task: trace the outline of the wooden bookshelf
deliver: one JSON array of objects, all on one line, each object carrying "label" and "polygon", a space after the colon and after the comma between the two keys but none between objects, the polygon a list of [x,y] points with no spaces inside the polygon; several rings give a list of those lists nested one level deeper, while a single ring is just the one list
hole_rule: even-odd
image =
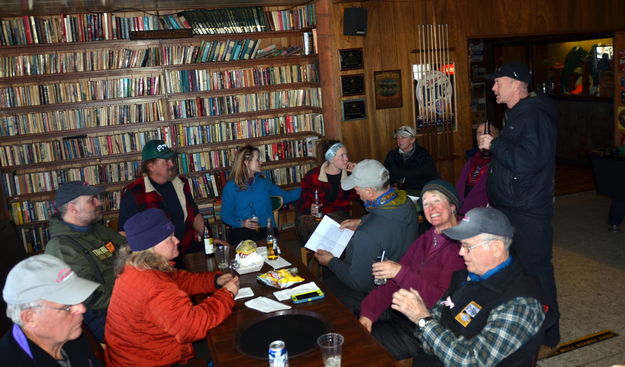
[{"label": "wooden bookshelf", "polygon": [[[63,181],[84,179],[107,190],[101,195],[106,218],[114,219],[117,213],[120,189],[138,176],[141,149],[147,140],[161,139],[177,150],[179,171],[189,177],[195,198],[213,219],[220,208],[219,197],[237,147],[247,144],[258,146],[266,162],[263,166],[266,176],[281,186],[294,187],[314,164],[309,142],[325,135],[317,54],[304,54],[304,33],[311,33],[315,25],[300,22],[298,29],[275,25],[283,20],[314,16],[314,7],[266,8],[269,25],[259,32],[251,31],[252,23],[238,29],[235,33],[195,35],[191,38],[138,40],[120,39],[110,23],[117,15],[109,13],[0,19],[0,171],[2,208],[0,217],[14,219],[26,250],[36,252],[43,248],[47,239],[47,220],[53,213],[54,192]],[[74,35],[49,30],[51,24],[66,25],[77,21]],[[6,44],[7,34],[27,34],[30,44]],[[234,29],[236,15],[260,8],[220,9],[234,17],[225,29]],[[39,40],[57,40],[52,43],[34,43],[34,27],[44,26],[37,29]],[[30,30],[20,29],[18,20],[30,26]],[[151,19],[145,25],[153,26],[158,19]],[[84,22],[93,22],[90,29]]]}]

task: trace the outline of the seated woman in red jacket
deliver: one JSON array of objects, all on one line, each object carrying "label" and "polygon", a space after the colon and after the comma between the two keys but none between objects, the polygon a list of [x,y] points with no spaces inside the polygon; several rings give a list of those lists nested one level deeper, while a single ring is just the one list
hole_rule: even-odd
[{"label": "seated woman in red jacket", "polygon": [[[341,181],[353,168],[355,164],[349,161],[348,150],[342,143],[336,140],[325,140],[320,143],[318,151],[323,160],[321,165],[309,171],[301,181],[301,195],[296,204],[296,229],[298,240],[305,244],[317,226],[321,216],[328,215],[339,223],[350,217],[351,201],[358,197],[355,190],[344,191],[340,186]],[[315,191],[317,195],[317,203],[315,199]]]},{"label": "seated woman in red jacket", "polygon": [[[126,221],[124,228],[132,252],[125,248],[119,250],[118,258],[122,267],[119,271],[112,294],[108,310],[105,332],[107,366],[169,366],[173,364],[184,364],[196,354],[191,343],[205,338],[208,330],[217,326],[230,315],[235,303],[234,298],[239,288],[239,279],[229,274],[221,275],[215,272],[192,273],[174,268],[172,261],[178,254],[178,240],[174,235],[174,226],[161,209],[153,208],[136,214]],[[196,305],[191,302],[190,294],[212,293],[210,297]]]},{"label": "seated woman in red jacket", "polygon": [[393,293],[401,288],[418,290],[429,309],[440,299],[449,286],[453,272],[465,268],[463,260],[459,255],[459,243],[443,235],[442,231],[457,225],[456,212],[459,202],[455,188],[449,183],[438,178],[425,184],[422,191],[423,210],[426,218],[432,227],[416,239],[399,262],[389,261],[377,262],[372,265],[372,271],[375,278],[387,279],[387,283],[372,290],[362,301],[359,321],[377,338],[397,360],[413,357],[419,352],[419,341],[414,334],[415,324],[399,312],[390,309]]}]

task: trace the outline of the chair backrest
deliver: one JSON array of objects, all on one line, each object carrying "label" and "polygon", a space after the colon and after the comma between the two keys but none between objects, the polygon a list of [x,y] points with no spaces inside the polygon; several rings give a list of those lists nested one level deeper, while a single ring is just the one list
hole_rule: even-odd
[{"label": "chair backrest", "polygon": [[280,210],[283,206],[284,202],[282,197],[280,196],[271,196],[272,211],[274,216],[274,220],[277,226],[276,230],[280,230],[279,216],[279,212]]}]

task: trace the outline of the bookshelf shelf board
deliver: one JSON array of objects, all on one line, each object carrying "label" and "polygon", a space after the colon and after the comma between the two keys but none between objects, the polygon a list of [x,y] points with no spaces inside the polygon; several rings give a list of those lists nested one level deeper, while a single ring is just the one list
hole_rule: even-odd
[{"label": "bookshelf shelf board", "polygon": [[215,62],[193,63],[183,64],[163,65],[164,70],[184,70],[191,69],[195,70],[210,69],[226,68],[230,69],[235,68],[239,68],[251,66],[269,66],[281,64],[301,64],[310,62],[318,59],[317,55],[292,55],[288,56],[280,56],[242,60]]},{"label": "bookshelf shelf board", "polygon": [[[22,200],[34,201],[53,200],[56,192],[56,190],[52,191],[49,191],[33,193],[28,193],[12,196],[7,197],[7,201],[9,202],[24,201]],[[132,181],[119,181],[114,183],[95,184],[89,185],[96,187],[104,187],[106,192],[111,192],[118,191]]]},{"label": "bookshelf shelf board", "polygon": [[182,124],[202,122],[219,122],[240,119],[256,118],[262,116],[274,116],[287,114],[304,112],[308,111],[314,113],[322,113],[322,108],[311,106],[299,106],[301,107],[296,107],[276,109],[270,109],[266,110],[249,112],[234,114],[229,114],[209,116],[203,116],[191,118],[176,119],[172,119],[172,122],[176,124]]},{"label": "bookshelf shelf board", "polygon": [[42,84],[46,82],[57,82],[91,79],[105,79],[108,77],[131,77],[151,75],[161,75],[163,67],[157,66],[152,67],[130,68],[113,69],[89,71],[48,74],[22,76],[8,77],[0,78],[0,87],[22,84]]},{"label": "bookshelf shelf board", "polygon": [[177,93],[169,94],[169,101],[185,100],[190,98],[220,96],[240,94],[249,94],[262,91],[290,90],[294,89],[311,88],[316,88],[320,87],[320,83],[310,82],[306,82],[302,83],[287,83],[270,85],[239,88],[229,88],[217,90]]},{"label": "bookshelf shelf board", "polygon": [[63,130],[59,131],[50,131],[45,133],[23,134],[12,136],[4,136],[0,137],[0,144],[11,142],[48,140],[52,137],[60,137],[82,135],[87,135],[91,136],[98,135],[102,135],[102,133],[123,131],[130,130],[143,131],[156,128],[167,127],[172,124],[168,121],[151,121],[147,122],[140,122],[106,126],[85,128]]},{"label": "bookshelf shelf board", "polygon": [[79,42],[48,43],[42,44],[14,45],[6,45],[0,46],[2,53],[6,55],[16,55],[39,54],[54,51],[75,51],[78,49],[103,49],[128,48],[157,47],[161,45],[161,40],[139,40],[119,39],[117,40],[106,40]]},{"label": "bookshelf shelf board", "polygon": [[57,169],[69,167],[76,165],[79,165],[80,167],[89,165],[83,163],[93,163],[97,164],[121,162],[126,161],[132,158],[140,159],[141,151],[135,152],[121,153],[102,156],[97,156],[77,158],[73,158],[69,160],[65,160],[53,162],[46,162],[30,164],[24,164],[12,166],[7,166],[1,167],[1,170],[5,172],[10,171],[15,171],[24,172],[27,170],[31,170],[35,171],[41,169]]},{"label": "bookshelf shelf board", "polygon": [[77,108],[97,107],[101,106],[118,105],[141,103],[160,100],[165,97],[162,95],[155,95],[153,96],[145,96],[122,98],[102,100],[85,101],[68,103],[50,104],[18,107],[0,108],[0,116],[12,115],[16,114],[32,112],[39,112],[63,110]]},{"label": "bookshelf shelf board", "polygon": [[165,39],[161,40],[162,45],[171,45],[201,41],[237,40],[244,39],[265,39],[276,38],[301,37],[302,33],[312,31],[315,27],[307,27],[298,29],[279,31],[254,32],[238,33],[215,34],[209,35],[195,35],[191,38],[169,39]]}]

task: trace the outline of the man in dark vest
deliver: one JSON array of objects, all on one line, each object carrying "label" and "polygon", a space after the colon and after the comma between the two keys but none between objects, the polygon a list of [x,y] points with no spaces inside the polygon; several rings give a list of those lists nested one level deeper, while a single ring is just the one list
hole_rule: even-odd
[{"label": "man in dark vest", "polygon": [[414,358],[413,366],[454,366],[458,365],[509,366],[529,366],[536,355],[543,338],[546,315],[541,289],[537,281],[524,273],[520,263],[508,254],[514,231],[507,217],[495,208],[476,208],[469,211],[458,225],[442,232],[447,236],[461,242],[460,254],[464,259],[467,269],[454,273],[449,290],[429,312],[417,291],[402,289],[393,294],[392,308],[401,312],[416,324],[416,331],[425,352]]}]

